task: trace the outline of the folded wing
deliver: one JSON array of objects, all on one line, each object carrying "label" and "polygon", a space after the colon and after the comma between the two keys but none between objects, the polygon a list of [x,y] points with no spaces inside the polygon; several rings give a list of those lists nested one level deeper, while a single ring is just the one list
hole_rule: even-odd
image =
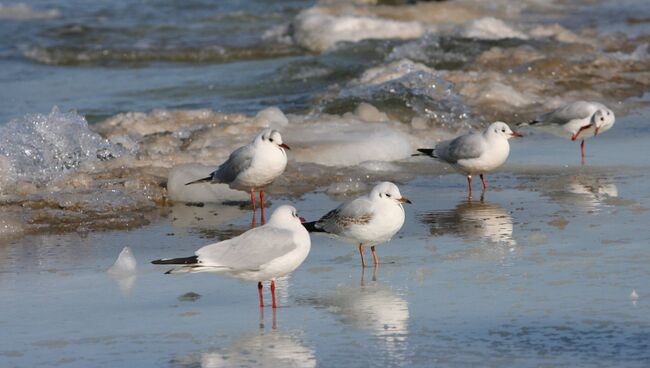
[{"label": "folded wing", "polygon": [[223,267],[233,271],[242,271],[259,270],[266,264],[295,250],[298,246],[294,240],[292,231],[270,227],[260,227],[248,231],[237,237],[201,248],[196,252],[199,262],[202,266],[214,267]]}]

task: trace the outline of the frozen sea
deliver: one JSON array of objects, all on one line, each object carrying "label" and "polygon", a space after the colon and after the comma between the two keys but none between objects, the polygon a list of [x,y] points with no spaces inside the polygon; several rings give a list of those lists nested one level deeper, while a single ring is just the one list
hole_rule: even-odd
[{"label": "frozen sea", "polygon": [[[88,2],[69,0],[0,3],[0,312],[0,367],[470,367],[646,367],[650,365],[650,139],[648,93],[650,10],[645,2],[629,0],[619,7],[607,2],[472,1],[468,0],[397,5],[303,1]],[[361,269],[357,248],[324,236],[312,235],[312,251],[300,269],[278,281],[279,309],[258,307],[256,285],[212,274],[165,275],[166,268],[149,264],[152,259],[189,255],[202,246],[249,230],[253,214],[244,194],[218,189],[184,189],[183,178],[212,168],[265,125],[281,129],[292,149],[286,176],[269,188],[267,215],[280,204],[293,203],[309,221],[382,180],[393,180],[414,204],[406,207],[406,224],[390,243],[377,246],[380,267]],[[511,141],[511,158],[499,171],[487,175],[488,191],[467,197],[465,178],[439,163],[409,156],[415,149],[500,119],[513,124],[575,99],[601,100],[617,114],[616,125],[603,135],[586,141],[586,165],[580,163],[579,144],[525,128],[525,138]],[[125,246],[137,262],[134,270],[111,268]]]}]

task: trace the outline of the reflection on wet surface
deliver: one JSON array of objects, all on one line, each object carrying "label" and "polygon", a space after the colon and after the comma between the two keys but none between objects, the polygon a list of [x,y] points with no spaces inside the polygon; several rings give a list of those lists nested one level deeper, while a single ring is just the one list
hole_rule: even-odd
[{"label": "reflection on wet surface", "polygon": [[573,175],[561,176],[550,178],[544,186],[544,195],[552,200],[564,205],[575,207],[584,210],[593,211],[606,204],[608,199],[618,197],[619,195],[617,186],[612,180],[606,177],[583,173],[579,175]]},{"label": "reflection on wet surface", "polygon": [[[154,224],[136,230],[51,236],[29,235],[0,246],[0,328],[8,333],[0,335],[0,366],[50,366],[56,364],[77,367],[98,366],[185,367],[254,366],[493,366],[573,366],[578,365],[644,367],[649,360],[650,305],[647,301],[648,255],[647,210],[650,198],[641,185],[648,175],[602,169],[567,175],[573,168],[533,174],[500,175],[485,198],[468,201],[452,176],[426,177],[402,183],[403,191],[415,199],[402,232],[386,245],[395,261],[362,271],[358,266],[355,248],[347,248],[334,239],[314,236],[310,257],[290,277],[277,280],[280,309],[258,308],[253,284],[211,274],[167,275],[146,261],[167,254],[189,254],[204,245],[246,230],[250,225],[250,212],[236,207],[186,206],[169,208],[169,214]],[[126,245],[138,260],[136,272],[116,277],[106,272]],[[309,216],[331,206],[333,199],[318,193],[305,195],[296,205]],[[230,221],[218,222],[230,210],[239,211]],[[185,295],[201,295],[187,302]]]},{"label": "reflection on wet surface", "polygon": [[377,269],[374,269],[371,282],[365,279],[365,271],[362,271],[361,282],[359,283],[337,285],[333,291],[323,293],[308,299],[308,303],[320,308],[324,308],[344,325],[368,332],[374,337],[372,342],[381,346],[381,350],[387,353],[391,359],[396,359],[403,355],[406,350],[407,338],[409,334],[409,310],[407,300],[395,289],[383,283],[376,281]]},{"label": "reflection on wet surface", "polygon": [[419,216],[420,221],[430,226],[431,235],[437,236],[449,233],[458,235],[467,241],[477,241],[515,246],[516,242],[513,238],[513,220],[511,215],[504,208],[497,204],[483,201],[462,200],[454,209],[450,210],[436,211],[424,214]]},{"label": "reflection on wet surface", "polygon": [[[265,323],[260,323],[260,331],[245,333],[229,341],[227,347],[211,349],[204,352],[195,353],[173,360],[171,365],[175,367],[196,367],[207,368],[230,367],[316,367],[317,362],[315,352],[303,343],[301,339],[284,333],[278,326],[276,312],[273,309],[272,328],[264,328]],[[263,311],[259,319],[264,320]]]}]

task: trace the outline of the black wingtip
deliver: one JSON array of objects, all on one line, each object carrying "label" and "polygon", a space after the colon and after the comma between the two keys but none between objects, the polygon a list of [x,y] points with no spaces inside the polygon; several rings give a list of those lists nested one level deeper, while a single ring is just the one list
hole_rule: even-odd
[{"label": "black wingtip", "polygon": [[421,153],[414,154],[411,156],[420,156],[424,155],[432,157],[436,157],[435,154],[435,149],[433,148],[420,148],[416,150]]},{"label": "black wingtip", "polygon": [[309,232],[325,232],[325,231],[321,229],[316,227],[316,221],[312,221],[314,222],[305,222],[301,224],[306,228],[306,230]]},{"label": "black wingtip", "polygon": [[209,182],[212,181],[212,176],[208,176],[208,177],[203,178],[190,182],[189,182],[185,184],[186,186],[188,185],[205,182]]},{"label": "black wingtip", "polygon": [[[157,265],[179,265],[183,264],[185,265],[198,263],[198,256],[193,256],[189,257],[181,258],[165,259],[161,259],[152,261],[151,263]],[[166,272],[169,273],[170,271]]]}]

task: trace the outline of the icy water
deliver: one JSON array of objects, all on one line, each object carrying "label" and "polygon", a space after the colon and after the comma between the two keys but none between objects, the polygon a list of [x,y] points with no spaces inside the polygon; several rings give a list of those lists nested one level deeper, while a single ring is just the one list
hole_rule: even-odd
[{"label": "icy water", "polygon": [[[0,354],[0,367],[89,367],[388,366],[647,367],[650,363],[650,230],[650,140],[649,75],[650,9],[645,1],[597,2],[470,0],[369,5],[361,1],[130,1],[96,2],[69,0],[0,3]],[[203,245],[236,235],[250,228],[251,214],[246,194],[218,186],[187,186],[183,183],[206,174],[264,127],[280,129],[290,150],[288,171],[268,189],[269,213],[282,203],[293,203],[306,219],[315,219],[344,200],[363,193],[379,180],[393,180],[414,204],[406,207],[406,225],[390,243],[378,246],[380,267],[361,269],[357,249],[323,236],[313,236],[310,256],[290,277],[278,281],[280,309],[258,308],[256,285],[210,274],[168,275],[148,262],[162,257],[187,256]],[[513,125],[572,100],[598,100],[611,108],[617,117],[614,129],[586,142],[586,165],[580,165],[579,144],[525,128],[525,139],[511,141],[511,156],[504,168],[487,176],[489,191],[467,198],[465,178],[431,159],[411,156],[415,149],[500,119]],[[135,272],[111,267],[126,245],[136,259]]]},{"label": "icy water", "polygon": [[[163,275],[164,270],[147,262],[162,256],[186,255],[202,245],[247,230],[251,216],[249,211],[212,205],[201,207],[174,205],[151,225],[129,231],[92,232],[84,235],[31,236],[3,245],[0,272],[1,325],[0,358],[3,367],[64,366],[214,367],[221,366],[493,366],[557,366],[646,367],[650,361],[649,247],[650,235],[647,228],[650,199],[645,184],[648,167],[578,166],[548,165],[538,161],[522,169],[517,165],[489,177],[491,188],[483,198],[466,199],[461,175],[421,176],[402,185],[402,193],[412,199],[404,228],[390,244],[377,247],[382,265],[361,270],[356,249],[325,237],[314,236],[311,254],[303,265],[279,286],[281,308],[275,312],[269,307],[259,310],[255,285],[209,274]],[[315,218],[337,202],[320,192],[305,195],[295,203],[304,217]],[[131,247],[138,263],[137,274],[117,278],[106,272],[124,245]],[[527,148],[522,142],[512,149],[519,154]],[[273,198],[273,207],[287,201],[281,198]],[[647,143],[640,147],[646,155],[650,150]],[[639,300],[629,297],[635,288]],[[617,145],[616,139],[602,141]]]}]

